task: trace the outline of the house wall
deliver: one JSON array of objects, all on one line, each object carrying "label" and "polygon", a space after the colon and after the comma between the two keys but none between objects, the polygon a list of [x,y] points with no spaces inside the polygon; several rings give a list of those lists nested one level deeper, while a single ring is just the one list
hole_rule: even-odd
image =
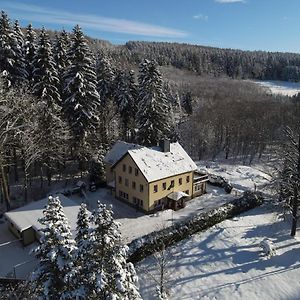
[{"label": "house wall", "polygon": [[[193,172],[188,172],[182,174],[166,178],[156,181],[149,183],[149,210],[151,210],[155,209],[158,204],[159,206],[159,200],[161,200],[161,204],[163,203],[162,202],[170,193],[179,191],[188,193],[189,194],[191,198],[193,194]],[[171,187],[171,182],[174,181],[174,187]],[[182,183],[180,185],[179,179],[181,178],[182,179]],[[163,183],[166,183],[166,187],[164,190]],[[154,186],[157,186],[157,191],[154,190]],[[187,182],[187,178],[189,175],[189,182]]]},{"label": "house wall", "polygon": [[35,230],[31,227],[27,229],[23,231],[22,230],[22,235],[23,243],[25,246],[30,244],[36,241]]},{"label": "house wall", "polygon": [[199,196],[205,193],[206,193],[207,182],[206,181],[204,182],[198,183],[193,185],[193,197]]},{"label": "house wall", "polygon": [[14,235],[17,239],[22,239],[22,242],[24,246],[28,245],[32,243],[36,240],[35,237],[35,232],[33,228],[31,227],[26,229],[22,231],[14,225],[14,223],[9,220],[8,221],[8,227],[9,229]]},{"label": "house wall", "polygon": [[[116,184],[116,197],[142,209],[149,212],[149,207],[148,196],[149,192],[148,188],[148,184],[145,178],[132,159],[128,153],[114,168]],[[140,191],[140,185],[144,186],[143,187],[143,192]],[[119,181],[119,177],[122,177],[121,182]],[[135,189],[133,186],[133,182],[135,182]],[[125,165],[125,170],[123,169],[123,165]],[[137,169],[137,175],[135,174]],[[130,166],[131,168],[131,174],[130,171]]]},{"label": "house wall", "polygon": [[114,173],[112,169],[111,168],[111,164],[107,163],[105,163],[105,164],[106,180],[107,184],[113,181],[114,181],[115,177],[114,179]]}]

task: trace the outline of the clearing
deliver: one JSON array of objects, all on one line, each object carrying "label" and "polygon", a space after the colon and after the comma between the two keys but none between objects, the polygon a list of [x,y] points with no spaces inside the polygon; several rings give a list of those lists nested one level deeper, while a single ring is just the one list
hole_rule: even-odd
[{"label": "clearing", "polygon": [[[265,299],[299,299],[300,291],[300,238],[290,238],[290,222],[281,217],[275,207],[269,203],[261,207],[254,209],[238,217],[223,222],[202,233],[193,236],[168,249],[169,264],[167,268],[168,272],[170,299],[178,299],[182,300],[189,299]],[[154,299],[155,289],[154,277],[158,275],[155,257],[151,256],[147,258],[137,266],[141,291],[143,298],[149,300]],[[274,244],[276,248],[276,255],[268,259],[259,245],[264,238],[269,238]]]}]

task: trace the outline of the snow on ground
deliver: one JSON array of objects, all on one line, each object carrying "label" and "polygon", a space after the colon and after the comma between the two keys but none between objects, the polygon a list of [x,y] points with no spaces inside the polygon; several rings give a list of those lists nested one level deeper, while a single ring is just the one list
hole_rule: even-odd
[{"label": "snow on ground", "polygon": [[[120,228],[122,233],[123,241],[127,243],[136,238],[140,237],[149,233],[166,227],[171,225],[175,222],[181,221],[185,218],[193,215],[197,213],[207,211],[214,207],[217,207],[233,199],[236,195],[227,195],[222,188],[208,186],[207,193],[204,195],[195,198],[189,201],[184,209],[174,211],[170,209],[153,214],[146,215],[143,213],[114,198],[107,189],[99,189],[96,193],[88,192],[86,202],[91,212],[96,206],[98,200],[108,205],[112,205],[116,220],[121,224]],[[79,203],[84,199],[76,195],[69,198]]]},{"label": "snow on ground", "polygon": [[255,190],[266,191],[269,184],[272,179],[272,174],[275,170],[271,167],[276,163],[276,158],[272,157],[264,157],[263,162],[258,162],[254,163],[250,166],[241,164],[231,159],[225,160],[226,159],[221,159],[214,161],[201,161],[197,162],[198,168],[206,171],[210,174],[213,174],[221,176],[228,180],[232,185],[234,189],[233,194],[236,190],[238,192],[242,192],[246,190]]},{"label": "snow on ground", "polygon": [[32,270],[36,266],[36,262],[33,256],[29,254],[31,250],[35,245],[30,245],[26,247],[23,247],[20,241],[16,241],[16,239],[8,229],[6,223],[1,223],[0,226],[0,277],[6,277],[9,272],[11,277],[14,277],[14,266],[19,265],[15,269],[15,274],[17,278],[25,278]]},{"label": "snow on ground", "polygon": [[[86,202],[91,212],[96,206],[98,200],[108,205],[113,205],[116,220],[121,224],[121,230],[124,242],[128,243],[134,239],[142,236],[154,231],[170,226],[174,222],[182,221],[184,218],[189,217],[200,212],[204,212],[221,205],[239,195],[244,190],[253,188],[253,182],[250,180],[253,179],[259,190],[269,179],[267,174],[263,172],[262,166],[249,167],[226,161],[226,163],[222,162],[203,161],[196,163],[202,168],[207,167],[207,170],[218,175],[221,175],[229,179],[235,188],[232,194],[228,195],[220,188],[208,185],[207,194],[195,198],[188,202],[185,208],[177,211],[167,210],[154,214],[147,215],[112,197],[108,189],[98,189],[95,193],[87,192],[87,199],[83,198],[77,195],[73,195],[68,197],[78,203]],[[23,248],[20,242],[16,242],[5,246],[0,246],[0,277],[5,275],[13,270],[13,265],[33,259],[28,253],[29,247]],[[9,232],[4,224],[0,224],[0,245],[6,242],[15,240],[15,237]],[[35,264],[29,263],[17,268],[17,277],[22,276],[29,272],[30,266]]]},{"label": "snow on ground", "polygon": [[269,93],[276,95],[291,96],[297,95],[300,91],[300,83],[291,82],[283,81],[251,81],[261,86],[266,89]]},{"label": "snow on ground", "polygon": [[[258,299],[299,299],[300,291],[300,238],[293,238],[289,237],[290,229],[290,223],[277,215],[274,208],[269,205],[254,209],[238,217],[223,222],[202,233],[193,236],[168,249],[169,263],[167,269],[168,273],[170,298],[175,300],[196,299],[249,299],[253,300]],[[154,299],[155,289],[154,279],[158,275],[155,259],[152,255],[137,265],[141,292],[144,299],[150,300]],[[268,259],[258,244],[265,238],[269,238],[275,244],[277,255]]]}]

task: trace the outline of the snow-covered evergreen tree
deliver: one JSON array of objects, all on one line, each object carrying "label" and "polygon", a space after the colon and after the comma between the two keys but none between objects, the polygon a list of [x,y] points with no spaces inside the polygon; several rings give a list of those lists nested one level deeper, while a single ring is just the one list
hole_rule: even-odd
[{"label": "snow-covered evergreen tree", "polygon": [[27,74],[24,61],[23,50],[19,45],[18,40],[14,31],[10,26],[10,22],[6,13],[2,10],[0,20],[0,69],[2,73],[7,79],[8,86],[9,85],[18,81],[22,81],[27,78]]},{"label": "snow-covered evergreen tree", "polygon": [[19,21],[17,20],[15,20],[14,24],[14,28],[13,28],[16,39],[19,47],[22,52],[24,51],[24,36],[19,24]]},{"label": "snow-covered evergreen tree", "polygon": [[60,82],[60,93],[62,94],[64,86],[63,77],[63,75],[66,69],[70,64],[69,58],[67,54],[68,54],[68,51],[70,44],[69,36],[65,30],[61,30],[63,31],[59,34],[61,35],[56,35],[56,38],[54,46],[54,59],[56,63],[58,75]]},{"label": "snow-covered evergreen tree", "polygon": [[136,106],[137,98],[137,87],[135,83],[134,76],[134,71],[132,70],[128,72],[121,71],[116,77],[115,80],[115,98],[118,108],[119,112],[121,116],[123,133],[123,140],[130,140],[129,132],[131,128],[132,130],[134,127],[135,116],[137,108]]},{"label": "snow-covered evergreen tree", "polygon": [[110,59],[104,51],[102,51],[98,53],[96,61],[97,86],[97,90],[99,93],[101,101],[103,107],[109,101],[113,99],[114,91],[114,77],[115,77],[113,69],[111,63]]},{"label": "snow-covered evergreen tree", "polygon": [[90,295],[89,299],[119,299],[128,300],[141,299],[138,291],[135,285],[137,278],[133,265],[126,262],[126,253],[127,249],[121,243],[120,239],[121,237],[118,223],[114,221],[112,209],[99,202],[97,210],[93,212],[92,219],[94,226],[92,237],[93,241],[93,245],[90,262],[90,276],[91,280],[94,280],[92,293]]},{"label": "snow-covered evergreen tree", "polygon": [[104,159],[107,152],[107,149],[102,145],[104,144],[99,143],[98,146],[98,150],[95,155],[92,159],[90,163],[89,171],[90,181],[95,183],[97,184],[101,184],[105,182],[105,166]]},{"label": "snow-covered evergreen tree", "polygon": [[33,29],[32,24],[29,24],[26,29],[25,42],[25,54],[26,70],[28,74],[28,79],[31,85],[33,79],[34,65],[34,58],[36,50],[36,34],[34,30]]},{"label": "snow-covered evergreen tree", "polygon": [[39,261],[37,269],[31,275],[32,287],[38,299],[46,299],[48,300],[64,298],[65,295],[69,295],[69,288],[65,281],[66,281],[66,275],[69,273],[73,266],[73,254],[76,249],[74,240],[73,240],[69,225],[58,197],[54,198],[50,196],[48,203],[44,211],[44,216],[38,221],[44,226],[41,230],[41,239],[39,245],[33,252]]},{"label": "snow-covered evergreen tree", "polygon": [[159,140],[169,137],[170,133],[170,125],[171,119],[170,110],[170,106],[163,91],[163,82],[161,74],[157,68],[156,64],[152,61],[146,60],[140,64],[139,77],[138,79],[139,83],[138,108],[137,114],[138,132],[137,139],[139,143],[147,146],[156,145],[158,144]]},{"label": "snow-covered evergreen tree", "polygon": [[74,141],[82,142],[88,131],[92,130],[98,121],[98,112],[100,104],[100,96],[96,89],[96,75],[93,61],[93,57],[82,31],[78,25],[73,29],[72,43],[68,53],[70,64],[63,76],[65,84],[64,91],[63,110],[73,133]]},{"label": "snow-covered evergreen tree", "polygon": [[61,99],[58,88],[59,86],[59,81],[55,62],[53,57],[52,48],[49,38],[44,28],[43,28],[40,33],[39,39],[36,52],[34,58],[34,67],[33,78],[34,82],[33,91],[35,95],[41,99],[45,99],[49,107],[53,107],[61,102]]},{"label": "snow-covered evergreen tree", "polygon": [[93,246],[91,236],[91,230],[89,220],[90,219],[86,204],[82,203],[79,210],[77,218],[77,233],[75,238],[77,250],[74,253],[74,266],[67,276],[67,281],[70,287],[70,291],[68,297],[72,299],[88,299],[91,290],[90,285],[91,280],[90,275],[90,254]]}]

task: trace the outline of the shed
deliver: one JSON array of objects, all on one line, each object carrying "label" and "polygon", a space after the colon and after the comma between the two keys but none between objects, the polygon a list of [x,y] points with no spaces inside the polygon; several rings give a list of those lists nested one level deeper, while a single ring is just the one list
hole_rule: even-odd
[{"label": "shed", "polygon": [[[17,238],[22,240],[23,245],[28,245],[39,239],[40,236],[39,231],[43,226],[38,221],[39,218],[43,217],[43,211],[48,203],[48,197],[40,200],[30,203],[24,206],[11,211],[4,213],[10,230]],[[80,207],[77,203],[72,200],[61,194],[53,196],[58,196],[66,216],[68,219],[72,234],[75,235],[77,216]]]}]

